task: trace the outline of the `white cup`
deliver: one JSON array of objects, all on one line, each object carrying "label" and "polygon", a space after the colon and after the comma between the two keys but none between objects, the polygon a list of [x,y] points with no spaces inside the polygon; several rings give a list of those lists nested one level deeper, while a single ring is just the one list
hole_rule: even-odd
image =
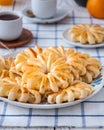
[{"label": "white cup", "polygon": [[[11,41],[16,39],[19,38],[22,32],[22,16],[14,12],[9,12],[3,11],[5,12],[0,12],[0,39],[2,40]],[[15,19],[9,17],[8,16],[9,20],[5,17],[8,15],[17,16],[17,18],[13,18]],[[6,15],[3,20],[2,16],[3,16]]]},{"label": "white cup", "polygon": [[35,17],[44,18],[49,18],[53,17],[56,13],[57,9],[57,0],[32,0],[31,4],[32,10],[34,14],[35,15],[37,16]]}]

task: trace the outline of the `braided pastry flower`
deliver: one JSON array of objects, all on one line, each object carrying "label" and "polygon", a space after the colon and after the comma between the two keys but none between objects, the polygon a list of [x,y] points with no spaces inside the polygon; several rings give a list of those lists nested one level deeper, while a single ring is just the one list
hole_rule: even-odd
[{"label": "braided pastry flower", "polygon": [[79,42],[83,44],[96,44],[100,43],[104,41],[104,27],[102,27],[99,25],[94,25],[88,24],[90,25],[86,25],[80,24],[82,25],[76,25],[72,27],[69,31],[70,36],[72,41],[77,42]]},{"label": "braided pastry flower", "polygon": [[55,92],[58,92],[60,88],[65,88],[72,84],[73,82],[73,76],[70,72],[70,68],[68,63],[65,63],[65,59],[63,57],[58,59],[54,61],[53,59],[54,55],[53,54],[49,54],[49,56],[47,58],[42,56],[43,55],[38,55],[36,59],[32,60],[34,59],[28,59],[27,62],[28,65],[23,67],[24,72],[23,77],[24,82],[27,82],[28,87],[32,87],[34,89],[38,89],[41,94],[44,94],[47,90],[51,90]]},{"label": "braided pastry flower", "polygon": [[101,66],[99,62],[95,59],[86,54],[83,54],[79,52],[75,52],[73,49],[69,49],[65,50],[63,46],[59,47],[60,48],[51,47],[44,49],[38,53],[39,51],[36,52],[36,47],[38,51],[39,50],[42,50],[38,48],[36,46],[35,49],[27,49],[23,52],[19,53],[16,57],[15,62],[15,72],[18,73],[22,73],[22,79],[23,83],[27,85],[28,88],[33,89],[38,91],[42,94],[54,92],[58,92],[60,89],[64,89],[72,85],[75,81],[76,80],[80,80],[85,82],[88,83],[92,82],[93,79],[97,77],[100,73]]}]

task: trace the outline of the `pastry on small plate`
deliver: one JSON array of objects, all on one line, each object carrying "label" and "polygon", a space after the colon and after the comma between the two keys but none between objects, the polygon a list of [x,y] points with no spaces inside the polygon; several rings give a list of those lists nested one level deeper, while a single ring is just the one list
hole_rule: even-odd
[{"label": "pastry on small plate", "polygon": [[74,25],[70,30],[69,28],[69,33],[71,40],[75,42],[79,42],[83,44],[92,44],[90,45],[94,44],[98,44],[104,41],[104,27],[102,27],[99,25],[93,25],[89,24],[87,25],[82,24],[78,25]]}]

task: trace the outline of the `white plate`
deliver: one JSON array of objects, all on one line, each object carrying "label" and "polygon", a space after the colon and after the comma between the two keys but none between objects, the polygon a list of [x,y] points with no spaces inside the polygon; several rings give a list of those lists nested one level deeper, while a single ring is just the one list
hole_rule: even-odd
[{"label": "white plate", "polygon": [[53,23],[61,20],[66,17],[69,13],[69,11],[65,9],[61,8],[58,8],[57,11],[56,15],[52,18],[46,19],[41,19],[37,17],[29,17],[27,11],[32,9],[28,8],[27,8],[23,10],[22,13],[25,19],[33,23],[40,23],[44,24],[49,23]]},{"label": "white plate", "polygon": [[[59,104],[49,104],[43,103],[45,104],[41,103],[43,104],[36,104],[22,103],[15,101],[11,101],[6,98],[0,97],[0,101],[1,100],[5,102],[7,102],[13,105],[26,108],[41,109],[52,109],[66,107],[75,105],[84,101],[90,98],[100,91],[104,85],[104,69],[102,69],[101,74],[101,76],[94,80],[91,84],[94,88],[95,89],[93,93],[91,95],[84,99],[80,100],[78,100],[71,102]],[[14,56],[15,58],[15,56],[17,53],[17,52],[13,54]],[[10,53],[10,55],[6,55],[5,57],[7,57],[11,55]]]},{"label": "white plate", "polygon": [[84,48],[93,48],[100,47],[104,46],[104,42],[102,43],[96,44],[94,45],[82,44],[78,42],[72,42],[70,38],[70,34],[69,36],[68,32],[70,28],[69,28],[65,30],[62,35],[63,36],[63,40],[70,45],[76,46]]}]

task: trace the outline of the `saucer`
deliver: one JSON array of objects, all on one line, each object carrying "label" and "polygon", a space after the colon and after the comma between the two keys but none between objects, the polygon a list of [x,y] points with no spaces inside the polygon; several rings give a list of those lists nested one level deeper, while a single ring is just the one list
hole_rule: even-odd
[{"label": "saucer", "polygon": [[[24,27],[21,35],[18,39],[11,41],[6,41],[0,40],[1,42],[5,44],[8,48],[12,48],[17,47],[28,44],[32,39],[33,35],[32,35],[31,31],[30,31],[26,29]],[[4,48],[5,47],[0,44],[0,48]]]},{"label": "saucer", "polygon": [[65,30],[62,35],[63,37],[63,39],[67,44],[79,47],[84,48],[92,48],[103,47],[104,46],[104,42],[97,44],[89,45],[91,44],[82,44],[78,42],[75,42],[71,41],[70,35],[68,34],[69,30],[69,28]]},{"label": "saucer", "polygon": [[42,19],[34,16],[34,17],[29,16],[28,11],[32,11],[31,10],[30,8],[25,8],[22,12],[23,15],[25,19],[33,23],[43,23],[41,24],[52,23],[57,22],[65,18],[69,13],[69,11],[63,8],[58,8],[57,11],[56,15],[54,17],[47,19]]}]

